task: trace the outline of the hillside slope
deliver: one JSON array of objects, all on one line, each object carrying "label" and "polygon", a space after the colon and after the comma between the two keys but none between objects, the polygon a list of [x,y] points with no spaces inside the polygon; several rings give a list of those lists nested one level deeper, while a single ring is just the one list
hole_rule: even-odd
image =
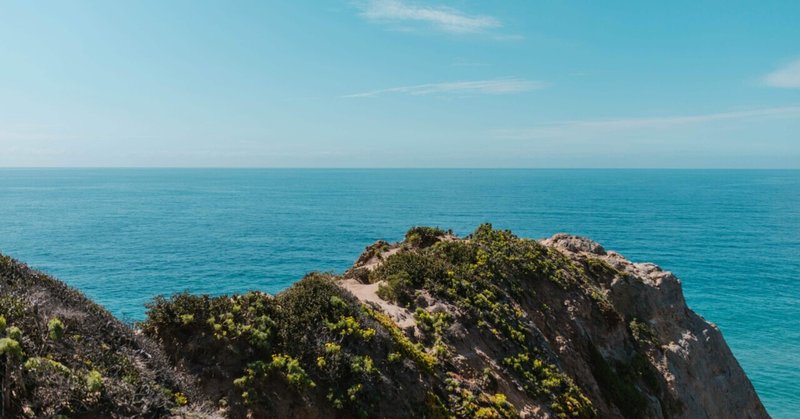
[{"label": "hillside slope", "polygon": [[0,405],[0,417],[49,417],[61,414],[70,417],[151,417],[167,415],[175,405],[175,396],[179,398],[183,380],[169,365],[159,348],[147,339],[140,336],[105,310],[62,282],[34,270],[6,256],[0,255],[0,378],[2,384],[2,401]]},{"label": "hillside slope", "polygon": [[[7,260],[3,263],[0,315],[22,331],[20,355],[8,350],[4,363],[13,367],[3,383],[10,383],[9,408],[20,414],[64,414],[89,417],[106,412],[122,416],[184,416],[325,418],[330,417],[522,417],[627,418],[727,417],[760,418],[769,417],[717,328],[686,308],[678,279],[652,264],[635,264],[589,240],[561,234],[542,241],[527,240],[484,224],[463,240],[441,230],[423,227],[411,229],[401,243],[379,242],[368,247],[351,269],[342,275],[312,273],[275,297],[258,292],[218,297],[184,294],[153,300],[139,336],[107,313],[56,281]],[[27,365],[34,356],[59,362],[72,378],[66,381],[36,380]],[[36,391],[54,391],[67,382],[76,389],[68,407],[35,397]],[[128,360],[110,362],[72,341],[77,334],[93,348],[112,348]],[[61,338],[50,337],[46,323],[57,317],[65,325]],[[135,389],[132,396],[117,388]],[[124,387],[132,374],[138,379]],[[91,379],[102,376],[99,387]]]}]

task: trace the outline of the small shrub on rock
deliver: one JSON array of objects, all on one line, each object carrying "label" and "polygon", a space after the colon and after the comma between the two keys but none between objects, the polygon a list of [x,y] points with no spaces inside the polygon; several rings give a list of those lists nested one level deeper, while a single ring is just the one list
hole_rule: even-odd
[{"label": "small shrub on rock", "polygon": [[405,241],[415,247],[422,248],[431,246],[440,240],[440,239],[448,233],[437,227],[432,227],[418,226],[410,229],[405,233]]}]

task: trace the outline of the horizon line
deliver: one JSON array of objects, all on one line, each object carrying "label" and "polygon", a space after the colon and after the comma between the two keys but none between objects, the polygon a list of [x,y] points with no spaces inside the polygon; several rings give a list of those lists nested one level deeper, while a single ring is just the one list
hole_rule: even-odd
[{"label": "horizon line", "polygon": [[766,171],[770,170],[799,171],[800,167],[413,167],[405,166],[383,167],[343,167],[339,166],[327,167],[287,166],[0,166],[0,170],[88,170],[124,170],[128,169],[145,170],[270,170],[676,170],[707,170],[712,171],[717,170]]}]

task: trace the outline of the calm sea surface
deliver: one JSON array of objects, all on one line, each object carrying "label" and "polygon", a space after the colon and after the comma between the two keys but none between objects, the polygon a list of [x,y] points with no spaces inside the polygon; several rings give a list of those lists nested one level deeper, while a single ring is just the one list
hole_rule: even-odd
[{"label": "calm sea surface", "polygon": [[154,296],[187,290],[197,293],[232,293],[255,289],[276,293],[311,270],[340,272],[350,266],[365,246],[379,239],[398,241],[411,225],[433,225],[451,229],[463,236],[485,221],[535,239],[563,231],[588,236],[635,261],[653,261],[681,277],[689,306],[719,327],[757,389],[769,412],[776,418],[790,418],[800,410],[800,171],[540,170],[328,170],[0,169],[0,251],[56,276],[84,292],[124,320],[142,319],[145,303]]}]

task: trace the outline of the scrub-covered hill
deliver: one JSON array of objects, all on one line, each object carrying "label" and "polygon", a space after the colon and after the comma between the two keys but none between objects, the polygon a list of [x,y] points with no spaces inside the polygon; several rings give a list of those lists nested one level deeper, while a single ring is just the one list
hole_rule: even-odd
[{"label": "scrub-covered hill", "polygon": [[[542,241],[528,240],[485,224],[463,239],[436,228],[412,228],[401,243],[379,242],[368,247],[352,268],[342,275],[312,273],[275,297],[258,292],[218,297],[185,294],[156,298],[149,306],[147,319],[136,334],[98,307],[57,281],[5,259],[0,273],[3,283],[0,313],[7,323],[2,332],[6,412],[23,415],[118,416],[192,415],[234,417],[433,417],[767,417],[765,410],[717,328],[686,308],[678,279],[652,264],[634,264],[586,239],[561,234]],[[48,399],[37,394],[57,394],[60,388],[70,397]]]},{"label": "scrub-covered hill", "polygon": [[6,256],[0,255],[0,373],[3,394],[0,406],[0,417],[52,417],[60,414],[69,417],[133,416],[152,417],[168,414],[180,396],[181,380],[158,348],[150,340],[140,336],[101,307],[89,300],[78,291],[53,278],[30,269]]}]

